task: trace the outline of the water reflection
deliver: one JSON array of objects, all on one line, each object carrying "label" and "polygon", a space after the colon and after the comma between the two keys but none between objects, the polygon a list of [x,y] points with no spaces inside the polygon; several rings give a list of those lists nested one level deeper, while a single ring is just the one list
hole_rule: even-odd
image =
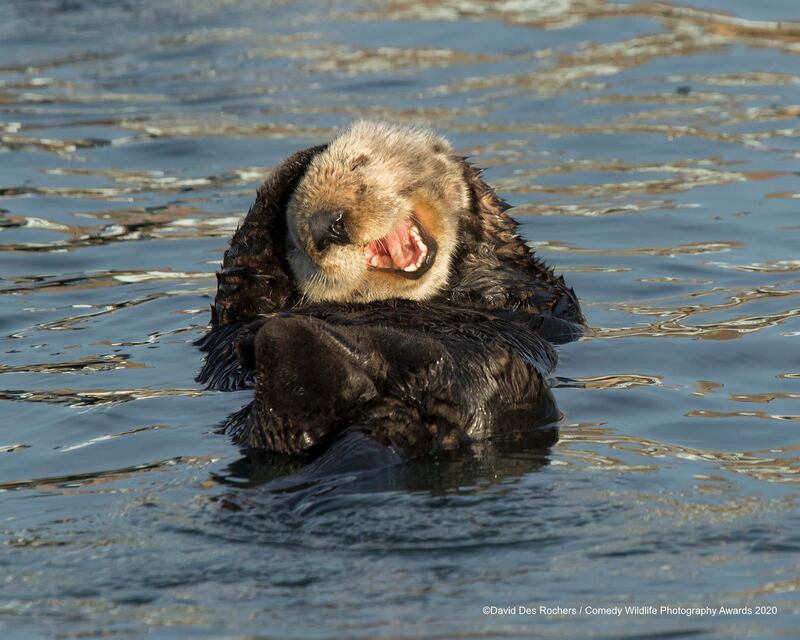
[{"label": "water reflection", "polygon": [[[0,5],[0,344],[0,538],[13,552],[0,559],[7,582],[0,612],[8,637],[184,634],[223,637],[235,627],[240,635],[373,637],[388,627],[405,636],[567,637],[610,636],[796,637],[797,579],[798,379],[798,144],[800,23],[789,3],[705,2],[696,7],[645,1],[490,2],[479,0],[293,3],[246,0],[115,3],[10,0]],[[250,396],[206,392],[192,381],[201,361],[191,342],[202,334],[222,249],[267,171],[292,151],[325,139],[338,126],[361,115],[437,126],[500,187],[536,250],[573,283],[596,330],[577,344],[562,346],[554,393],[565,416],[558,438],[521,450],[487,447],[452,460],[426,461],[314,494],[269,492],[269,483],[298,469],[247,462],[214,428]],[[479,614],[483,603],[583,603],[589,592],[597,606],[630,602],[775,604],[781,615],[756,618],[498,618]]]},{"label": "water reflection", "polygon": [[[711,462],[720,469],[743,474],[762,481],[796,484],[800,482],[800,455],[796,455],[800,448],[797,444],[749,452],[704,450],[635,436],[620,435],[605,426],[565,425],[562,430],[561,447],[566,459],[577,465],[601,468],[612,468],[618,471],[657,471],[659,466],[652,464],[631,463],[617,457],[581,447],[586,444],[601,444],[613,451],[630,452],[649,458],[676,458],[693,461]],[[692,411],[686,416],[728,418],[738,416],[777,419],[800,420],[800,416],[770,416],[762,412],[734,412],[716,415],[712,412]]]},{"label": "water reflection", "polygon": [[288,493],[321,483],[325,485],[326,492],[334,488],[363,491],[365,483],[374,491],[388,491],[399,488],[412,491],[427,490],[440,493],[484,482],[497,483],[538,470],[548,463],[550,449],[558,440],[558,425],[530,428],[513,442],[494,441],[478,443],[462,451],[448,453],[426,460],[418,460],[393,468],[388,472],[369,470],[365,473],[353,472],[339,472],[334,476],[319,473],[318,468],[311,471],[301,462],[278,454],[243,457],[230,464],[222,474],[213,474],[214,480],[222,484],[238,488],[248,487],[278,493]]}]

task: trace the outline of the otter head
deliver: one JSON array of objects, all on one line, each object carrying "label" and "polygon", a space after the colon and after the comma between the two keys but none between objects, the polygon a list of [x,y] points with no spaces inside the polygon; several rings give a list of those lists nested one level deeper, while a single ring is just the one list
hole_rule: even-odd
[{"label": "otter head", "polygon": [[447,284],[452,257],[457,245],[461,220],[468,214],[469,198],[462,167],[446,140],[426,130],[387,123],[357,122],[333,139],[324,151],[314,157],[296,188],[287,206],[287,258],[298,288],[307,301],[362,302],[393,298],[421,300],[432,297]]}]

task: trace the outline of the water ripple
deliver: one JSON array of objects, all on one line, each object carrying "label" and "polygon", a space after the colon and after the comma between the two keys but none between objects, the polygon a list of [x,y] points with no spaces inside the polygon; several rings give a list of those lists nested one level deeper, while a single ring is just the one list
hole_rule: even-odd
[{"label": "water ripple", "polygon": [[[319,3],[245,0],[114,3],[10,0],[0,4],[0,334],[0,471],[2,570],[7,588],[0,615],[13,634],[73,637],[162,635],[312,637],[594,637],[600,621],[607,637],[797,637],[788,617],[796,612],[798,444],[798,202],[800,21],[781,3],[727,2],[722,12],[665,2],[425,0]],[[293,150],[324,141],[340,125],[360,116],[436,126],[498,186],[532,246],[576,288],[594,330],[578,343],[563,346],[554,391],[564,415],[557,444],[513,452],[487,443],[456,459],[424,461],[389,474],[280,494],[269,485],[297,465],[248,461],[215,429],[250,398],[249,392],[208,393],[192,380],[201,358],[191,343],[204,330],[222,251],[266,174]],[[781,615],[742,618],[482,616],[482,605],[589,603],[601,606],[630,603],[776,604]]]}]

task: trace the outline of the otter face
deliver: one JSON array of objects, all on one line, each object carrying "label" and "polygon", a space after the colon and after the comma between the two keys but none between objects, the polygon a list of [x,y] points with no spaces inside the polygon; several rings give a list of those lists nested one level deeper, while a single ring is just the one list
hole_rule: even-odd
[{"label": "otter face", "polygon": [[299,289],[308,301],[362,302],[392,298],[420,300],[432,297],[447,284],[452,257],[457,247],[460,222],[467,213],[469,198],[461,167],[447,141],[426,130],[384,123],[358,122],[344,131],[313,159],[290,200],[287,209],[287,258]]}]

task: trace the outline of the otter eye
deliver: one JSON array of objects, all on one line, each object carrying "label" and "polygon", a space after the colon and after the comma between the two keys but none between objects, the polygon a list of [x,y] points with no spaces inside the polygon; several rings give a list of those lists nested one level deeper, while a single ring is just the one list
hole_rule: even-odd
[{"label": "otter eye", "polygon": [[349,242],[349,239],[344,221],[344,214],[340,212],[331,225],[330,230],[331,241],[338,244],[343,244]]},{"label": "otter eye", "polygon": [[350,239],[345,222],[345,211],[338,210],[324,210],[316,212],[312,218],[310,224],[310,231],[314,244],[319,251],[322,251],[332,244],[337,244],[342,245],[350,243]]}]

